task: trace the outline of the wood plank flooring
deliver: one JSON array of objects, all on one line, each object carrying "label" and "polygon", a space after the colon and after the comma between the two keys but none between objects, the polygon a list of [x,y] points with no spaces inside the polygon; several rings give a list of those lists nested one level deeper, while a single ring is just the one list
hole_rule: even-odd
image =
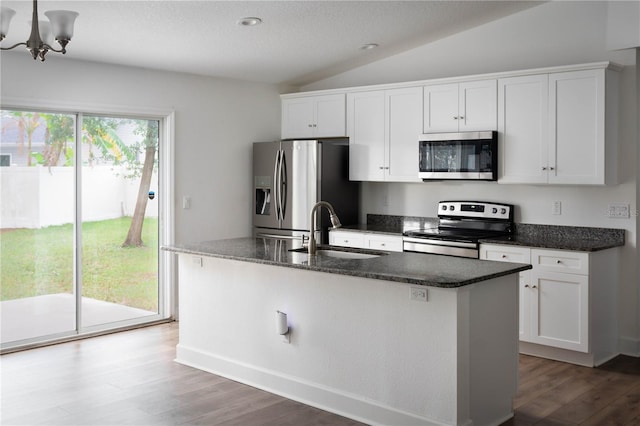
[{"label": "wood plank flooring", "polygon": [[[172,323],[0,356],[0,425],[306,425],[360,425],[360,423],[195,369],[173,362],[178,335],[177,324]],[[532,357],[520,356],[520,390],[514,403],[515,417],[502,425],[609,425],[640,426],[640,358],[620,357],[600,368],[593,369]]]}]

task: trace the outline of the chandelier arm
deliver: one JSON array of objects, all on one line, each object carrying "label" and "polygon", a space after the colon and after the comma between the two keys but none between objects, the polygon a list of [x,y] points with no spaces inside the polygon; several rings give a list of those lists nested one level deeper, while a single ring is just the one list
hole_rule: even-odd
[{"label": "chandelier arm", "polygon": [[64,48],[60,48],[62,49],[58,50],[54,48],[50,45],[46,43],[43,43],[43,48],[47,49],[54,52],[66,54],[66,49]]},{"label": "chandelier arm", "polygon": [[23,45],[27,46],[27,42],[20,42],[22,43],[18,43],[10,47],[4,48],[6,47],[0,47],[0,50],[4,50],[2,51],[14,49],[16,47]]}]

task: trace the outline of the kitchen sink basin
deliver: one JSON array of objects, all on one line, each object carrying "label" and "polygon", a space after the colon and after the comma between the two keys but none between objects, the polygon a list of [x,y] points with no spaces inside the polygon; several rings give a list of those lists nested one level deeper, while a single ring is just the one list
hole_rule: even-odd
[{"label": "kitchen sink basin", "polygon": [[[379,257],[387,254],[388,253],[362,249],[353,249],[338,247],[329,247],[325,246],[323,247],[318,247],[316,251],[316,256],[321,257],[325,257],[345,259],[367,259]],[[308,254],[307,248],[290,249],[290,252],[304,254]]]}]

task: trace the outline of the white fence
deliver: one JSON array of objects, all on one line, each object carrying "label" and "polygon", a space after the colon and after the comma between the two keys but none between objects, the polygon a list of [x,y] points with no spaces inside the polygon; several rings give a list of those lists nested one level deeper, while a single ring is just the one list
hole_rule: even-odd
[{"label": "white fence", "polygon": [[[72,223],[74,216],[74,177],[75,169],[71,167],[37,167],[0,167],[0,228],[35,228]],[[94,221],[110,219],[133,215],[139,186],[140,179],[125,179],[116,167],[109,166],[82,167],[82,221]],[[153,175],[150,191],[156,191],[156,198],[147,202],[146,217],[158,217],[158,199],[157,176]]]}]

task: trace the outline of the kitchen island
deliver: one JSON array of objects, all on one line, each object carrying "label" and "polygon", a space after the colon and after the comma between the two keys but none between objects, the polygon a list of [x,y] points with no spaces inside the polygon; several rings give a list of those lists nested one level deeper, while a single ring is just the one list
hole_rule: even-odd
[{"label": "kitchen island", "polygon": [[[180,289],[180,338],[176,361],[370,424],[475,425],[498,424],[512,416],[512,400],[516,393],[518,360],[517,273],[531,267],[527,265],[411,253],[366,252],[363,256],[324,254],[313,256],[293,251],[286,240],[245,238],[172,246],[163,249],[179,253]],[[287,313],[289,332],[285,337],[276,333],[276,311]]]}]

